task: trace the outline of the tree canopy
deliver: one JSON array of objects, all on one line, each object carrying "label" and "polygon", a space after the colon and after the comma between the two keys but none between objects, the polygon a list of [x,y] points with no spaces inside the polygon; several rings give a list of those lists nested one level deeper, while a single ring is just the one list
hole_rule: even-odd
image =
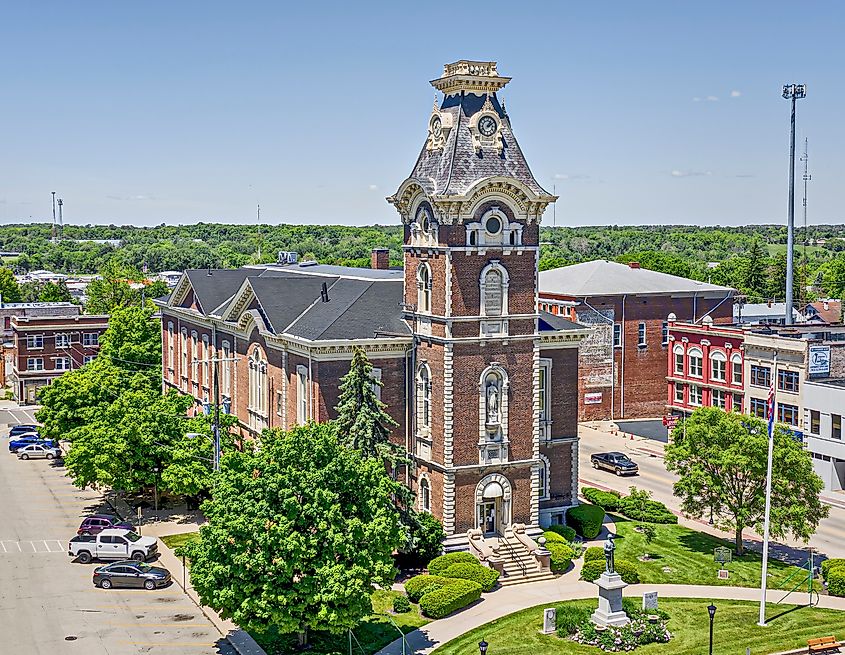
[{"label": "tree canopy", "polygon": [[[667,470],[677,473],[681,478],[674,486],[674,494],[680,498],[682,511],[696,517],[705,517],[712,511],[715,525],[721,529],[734,532],[736,553],[743,553],[742,531],[750,527],[761,533],[764,514],[768,444],[767,423],[761,419],[713,408],[699,408],[683,423],[675,427],[666,450],[665,463]],[[823,481],[815,473],[809,456],[787,427],[776,423],[774,432],[772,498],[770,517],[770,534],[775,538],[784,538],[788,533],[806,542],[815,531],[820,520],[828,515],[830,509],[820,502],[819,495],[823,488]]]},{"label": "tree canopy", "polygon": [[0,270],[0,296],[3,302],[21,302],[21,290],[12,270],[3,266]]},{"label": "tree canopy", "polygon": [[335,424],[309,424],[286,432],[265,430],[258,450],[227,452],[222,459],[220,474],[211,499],[202,506],[208,521],[200,530],[199,539],[186,546],[186,553],[191,560],[190,576],[202,602],[248,630],[265,631],[272,625],[281,632],[305,635],[310,629],[342,633],[373,611],[370,598],[373,585],[390,586],[394,573],[392,554],[403,538],[393,500],[398,484],[387,475],[382,464],[340,444]]}]

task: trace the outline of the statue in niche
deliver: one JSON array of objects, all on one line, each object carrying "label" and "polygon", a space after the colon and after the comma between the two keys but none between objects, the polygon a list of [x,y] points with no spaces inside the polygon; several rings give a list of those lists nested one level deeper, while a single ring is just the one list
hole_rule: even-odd
[{"label": "statue in niche", "polygon": [[499,396],[500,392],[498,384],[495,380],[488,382],[486,393],[486,423],[489,425],[496,425],[500,423],[500,401]]}]

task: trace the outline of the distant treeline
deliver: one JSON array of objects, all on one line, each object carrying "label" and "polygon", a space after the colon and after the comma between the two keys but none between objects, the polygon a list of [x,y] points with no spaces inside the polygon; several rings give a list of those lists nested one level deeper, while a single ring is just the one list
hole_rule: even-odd
[{"label": "distant treeline", "polygon": [[[50,224],[0,225],[0,249],[22,253],[20,257],[6,263],[21,272],[42,268],[64,273],[97,273],[111,260],[138,270],[156,271],[211,267],[238,267],[249,263],[274,262],[278,250],[295,250],[301,258],[348,266],[369,266],[371,248],[388,247],[393,265],[402,262],[402,226],[234,225],[201,223],[192,225],[144,227],[124,226],[65,226],[63,241],[52,244]],[[741,227],[670,226],[542,228],[540,268],[546,269],[599,258],[623,261],[638,260],[644,267],[734,287],[753,300],[781,299],[785,296],[786,230],[783,226],[760,225]],[[841,297],[845,283],[845,225],[821,225],[796,233],[796,299],[812,300],[815,296]],[[120,240],[120,247],[92,240]],[[803,242],[810,244],[803,259]]]}]

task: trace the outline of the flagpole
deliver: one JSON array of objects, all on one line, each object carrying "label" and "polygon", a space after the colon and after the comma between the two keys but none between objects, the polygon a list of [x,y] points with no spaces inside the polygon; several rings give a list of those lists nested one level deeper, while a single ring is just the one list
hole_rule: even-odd
[{"label": "flagpole", "polygon": [[764,520],[761,589],[761,595],[758,625],[765,627],[766,623],[765,615],[766,603],[768,556],[770,519],[773,455],[773,437],[776,402],[775,401],[777,374],[777,352],[774,353],[773,372],[770,388],[768,403],[768,444],[766,490]]}]

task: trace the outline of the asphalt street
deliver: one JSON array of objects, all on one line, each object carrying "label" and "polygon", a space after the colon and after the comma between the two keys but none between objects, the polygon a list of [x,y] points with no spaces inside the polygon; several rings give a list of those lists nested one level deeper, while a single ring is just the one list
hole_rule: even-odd
[{"label": "asphalt street", "polygon": [[[76,489],[65,476],[62,465],[42,460],[21,461],[7,451],[7,430],[4,424],[0,429],[0,572],[0,652],[21,655],[131,655],[162,652],[231,655],[235,652],[193,602],[175,585],[153,592],[131,589],[102,590],[91,585],[92,573],[97,563],[85,565],[72,561],[67,554],[68,541],[75,533],[83,517],[105,508],[100,492]],[[13,422],[31,420],[24,410],[13,410]],[[10,413],[4,409],[0,419],[7,422]]]},{"label": "asphalt street", "polygon": [[[660,445],[648,441],[630,440],[605,432],[582,426],[579,428],[580,442],[579,465],[579,479],[582,486],[595,485],[627,493],[631,485],[651,491],[654,499],[664,503],[673,510],[679,511],[679,501],[672,493],[672,487],[678,476],[665,471]],[[831,506],[829,517],[820,522],[817,532],[811,539],[809,545],[815,548],[818,553],[830,557],[845,557],[845,509]],[[594,470],[590,463],[590,457],[594,452],[621,451],[629,455],[639,466],[639,475],[619,477],[605,470]],[[783,543],[783,553],[792,552],[790,558],[803,564],[808,556],[808,545],[795,541],[788,540]],[[746,531],[744,537],[761,539],[751,531]]]}]

